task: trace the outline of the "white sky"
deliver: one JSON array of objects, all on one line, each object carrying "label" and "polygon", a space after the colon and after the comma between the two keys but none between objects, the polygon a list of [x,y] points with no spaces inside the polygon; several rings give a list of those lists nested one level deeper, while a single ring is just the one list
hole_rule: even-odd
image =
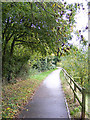
[{"label": "white sky", "polygon": [[[86,9],[84,10],[81,9],[79,12],[78,14],[77,12],[77,16],[76,14],[75,19],[77,23],[76,24],[76,28],[74,29],[82,30],[83,31],[88,24],[88,8],[87,4],[89,0],[63,0],[66,1],[68,3],[83,3],[83,7]],[[79,47],[80,47],[79,41],[77,40],[76,42],[76,37],[74,36],[71,42],[70,40],[70,44],[71,43]],[[85,32],[80,33],[83,34],[86,40],[88,40],[88,30]]]}]

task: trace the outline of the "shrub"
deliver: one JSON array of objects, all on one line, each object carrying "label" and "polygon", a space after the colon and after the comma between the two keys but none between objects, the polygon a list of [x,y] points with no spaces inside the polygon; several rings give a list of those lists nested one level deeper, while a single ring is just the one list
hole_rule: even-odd
[{"label": "shrub", "polygon": [[62,62],[61,67],[63,67],[72,77],[76,78],[74,77],[80,77],[80,80],[79,78],[75,79],[80,85],[86,87],[88,83],[88,61],[87,52],[84,53],[80,50],[76,50],[78,51],[71,50],[71,54],[70,54],[66,56],[61,57],[61,64]]}]

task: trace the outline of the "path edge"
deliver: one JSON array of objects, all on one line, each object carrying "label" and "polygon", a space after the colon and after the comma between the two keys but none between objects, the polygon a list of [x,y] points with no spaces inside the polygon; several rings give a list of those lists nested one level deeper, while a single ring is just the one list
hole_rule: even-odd
[{"label": "path edge", "polygon": [[[70,112],[67,101],[64,93],[63,88],[62,90],[64,95],[64,99],[67,111],[69,119],[71,120]],[[63,69],[61,67],[57,67],[59,69]],[[61,70],[60,71],[61,73]],[[61,88],[62,88],[62,87],[61,86]]]},{"label": "path edge", "polygon": [[[67,101],[65,95],[65,93],[64,95],[64,99],[67,111],[69,119],[71,120],[70,112]],[[63,90],[63,94],[64,92]]]}]

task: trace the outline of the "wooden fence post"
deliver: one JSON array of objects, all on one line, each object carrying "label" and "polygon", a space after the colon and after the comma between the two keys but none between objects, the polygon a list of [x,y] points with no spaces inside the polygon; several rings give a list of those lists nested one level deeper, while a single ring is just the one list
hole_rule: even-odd
[{"label": "wooden fence post", "polygon": [[[82,106],[81,113],[81,120],[85,120],[85,101],[86,103],[85,99],[86,93],[85,92],[85,88],[83,87],[82,89],[79,85],[78,87],[78,83],[77,85],[74,80],[63,70],[64,74],[65,72],[65,77],[68,82],[68,84],[69,84],[71,89],[73,90],[74,94],[74,102],[76,102],[76,98],[80,104],[81,108]],[[82,103],[80,100],[77,96],[76,93],[76,91],[77,87],[78,89],[82,94]],[[73,87],[71,85],[73,82],[74,86],[74,90]],[[67,79],[66,75],[67,77],[68,75],[69,79]],[[83,81],[82,80],[82,82],[83,82]]]},{"label": "wooden fence post", "polygon": [[[74,82],[74,91],[75,93],[76,91],[76,86]],[[74,103],[76,102],[75,96],[76,97],[74,92]]]},{"label": "wooden fence post", "polygon": [[85,117],[85,90],[86,89],[82,88],[82,109],[81,118],[84,119]]},{"label": "wooden fence post", "polygon": [[70,85],[71,83],[71,77],[70,79]]}]

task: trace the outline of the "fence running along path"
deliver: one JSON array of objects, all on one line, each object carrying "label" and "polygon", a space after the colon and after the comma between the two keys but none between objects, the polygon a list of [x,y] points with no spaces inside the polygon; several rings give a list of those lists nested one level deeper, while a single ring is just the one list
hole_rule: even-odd
[{"label": "fence running along path", "polygon": [[[62,70],[67,81],[70,86],[70,87],[72,90],[74,94],[74,102],[76,102],[76,98],[77,99],[82,109],[81,110],[81,118],[84,119],[85,117],[85,88],[83,87],[81,88],[74,80],[67,72],[66,70],[62,68]],[[81,92],[82,96],[82,100],[80,102],[80,100],[76,93],[76,89],[77,89]],[[72,82],[74,85],[74,89],[72,86]]]}]

